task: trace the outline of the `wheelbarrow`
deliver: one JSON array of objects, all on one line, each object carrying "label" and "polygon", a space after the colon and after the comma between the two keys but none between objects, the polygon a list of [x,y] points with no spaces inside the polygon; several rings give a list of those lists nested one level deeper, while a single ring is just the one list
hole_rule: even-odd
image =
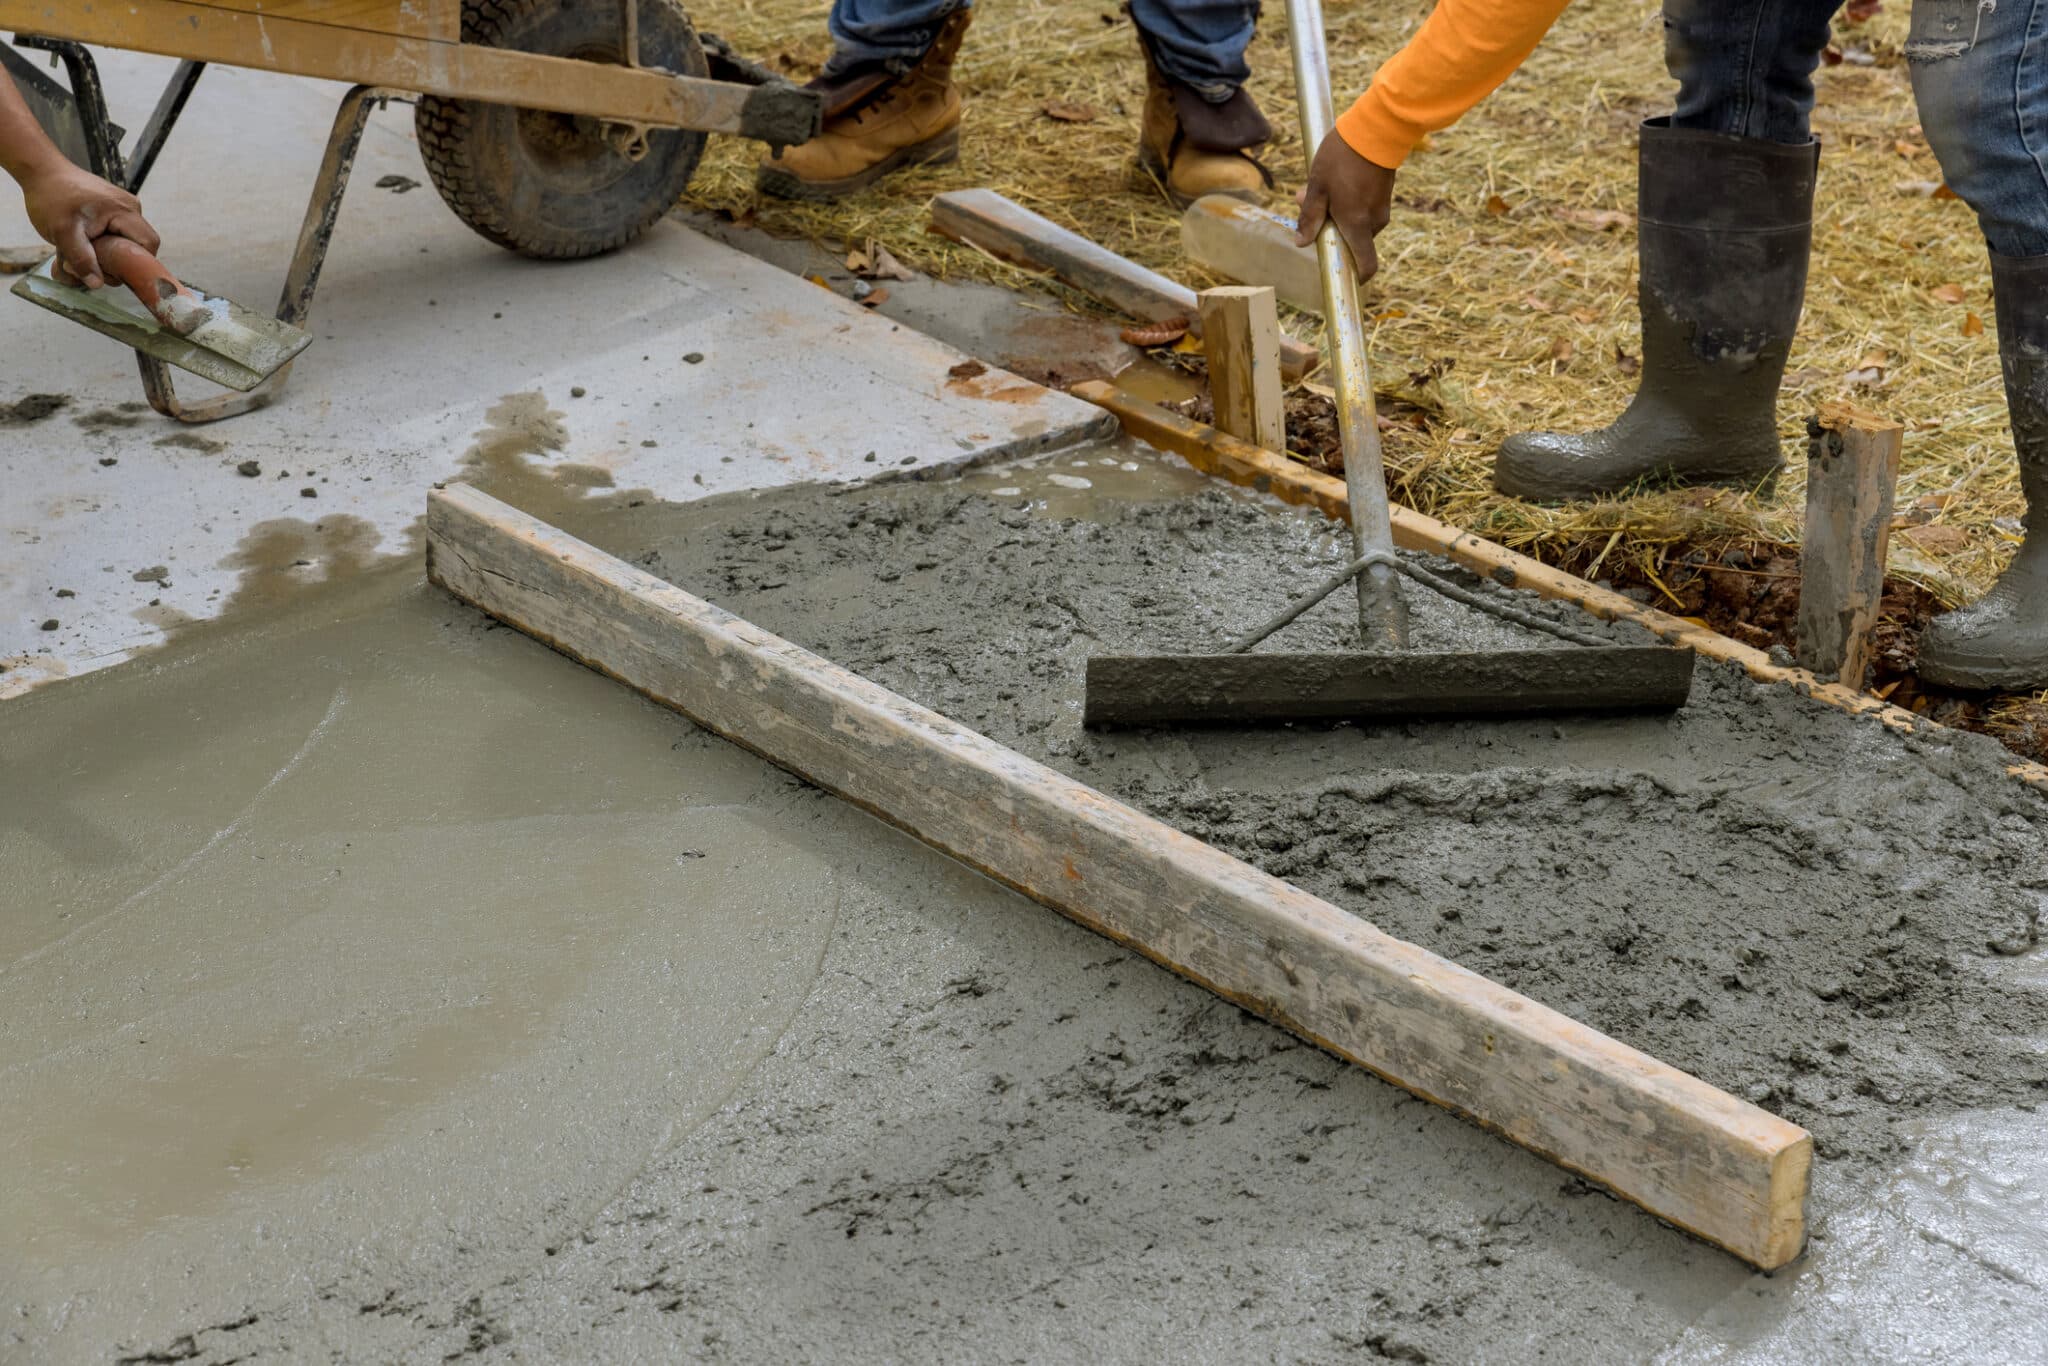
[{"label": "wheelbarrow", "polygon": [[[104,179],[138,192],[206,66],[221,64],[350,83],[333,124],[275,314],[295,328],[306,322],[368,113],[393,101],[412,104],[426,174],[457,217],[487,240],[527,256],[569,260],[614,250],[646,231],[678,201],[714,131],[786,147],[814,137],[821,120],[821,98],[741,58],[713,35],[700,35],[676,0],[131,0],[115,5],[0,0],[0,30],[13,30],[17,47],[52,52],[67,68],[68,90],[2,42],[0,58],[57,144]],[[180,59],[153,111],[124,156],[88,44]],[[251,390],[192,403],[179,400],[165,363],[137,352],[144,388],[155,411],[187,423],[209,422],[270,404],[289,376],[289,365]]]}]

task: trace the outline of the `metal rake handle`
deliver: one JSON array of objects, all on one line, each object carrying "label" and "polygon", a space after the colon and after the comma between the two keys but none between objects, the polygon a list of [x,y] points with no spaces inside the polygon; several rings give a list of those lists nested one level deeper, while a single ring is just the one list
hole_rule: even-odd
[{"label": "metal rake handle", "polygon": [[[1360,558],[1381,551],[1391,556],[1394,547],[1380,441],[1353,264],[1334,223],[1326,222],[1317,239],[1326,327],[1330,348],[1344,471],[1355,550]],[[1320,0],[1288,0],[1288,19],[1305,156],[1312,158],[1333,125],[1331,86]],[[1404,648],[1407,642],[1407,613],[1396,573],[1388,563],[1373,562],[1357,577],[1360,631],[1368,648]]]}]

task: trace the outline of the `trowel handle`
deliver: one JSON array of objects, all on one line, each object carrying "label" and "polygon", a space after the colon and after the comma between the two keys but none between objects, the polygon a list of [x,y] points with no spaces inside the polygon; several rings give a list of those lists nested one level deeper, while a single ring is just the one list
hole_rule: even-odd
[{"label": "trowel handle", "polygon": [[187,336],[207,315],[196,297],[148,250],[133,240],[110,233],[95,239],[94,247],[103,277],[124,284],[167,329]]}]

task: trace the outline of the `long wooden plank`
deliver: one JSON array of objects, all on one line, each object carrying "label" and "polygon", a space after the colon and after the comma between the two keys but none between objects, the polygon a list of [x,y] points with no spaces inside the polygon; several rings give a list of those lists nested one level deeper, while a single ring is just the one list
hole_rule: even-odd
[{"label": "long wooden plank", "polygon": [[1758,1265],[1776,1268],[1800,1251],[1811,1140],[1804,1130],[1424,950],[1022,756],[464,485],[430,493],[427,518],[428,575],[450,592],[1105,935],[1428,1100],[1455,1110]]},{"label": "long wooden plank", "polygon": [[[1391,509],[1395,539],[1398,546],[1443,555],[1509,586],[1527,589],[1549,598],[1571,602],[1601,619],[1635,622],[1666,642],[1738,666],[1757,681],[1783,684],[1808,697],[1849,714],[1872,717],[1894,731],[1923,734],[1943,730],[1939,724],[1850,687],[1825,681],[1808,670],[1777,665],[1765,652],[1653,608],[1398,504]],[[1069,392],[1116,414],[1126,433],[1162,450],[1178,454],[1203,471],[1345,521],[1348,511],[1344,482],[1129,394],[1108,382],[1090,381],[1070,385]],[[2048,766],[2028,761],[2010,764],[2007,771],[2030,786],[2048,793]]]},{"label": "long wooden plank", "polygon": [[[980,188],[940,194],[931,205],[931,228],[937,234],[975,246],[1005,261],[1048,272],[1069,285],[1143,320],[1158,321],[1176,317],[1187,319],[1194,334],[1200,336],[1201,320],[1194,290],[1139,265],[1019,205],[995,191]],[[1308,373],[1321,362],[1316,347],[1282,333],[1279,341],[1283,371],[1289,380]]]},{"label": "long wooden plank", "polygon": [[86,0],[61,4],[50,0],[0,0],[0,28],[166,56],[451,97],[481,100],[634,123],[728,133],[743,132],[742,115],[751,87],[467,44],[333,26],[284,15],[256,13],[181,0]]}]

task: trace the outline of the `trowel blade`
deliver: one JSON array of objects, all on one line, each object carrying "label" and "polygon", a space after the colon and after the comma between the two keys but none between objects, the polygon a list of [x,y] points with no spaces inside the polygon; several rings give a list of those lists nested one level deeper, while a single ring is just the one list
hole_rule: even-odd
[{"label": "trowel blade", "polygon": [[1246,725],[1302,720],[1385,720],[1428,717],[1503,716],[1622,710],[1672,710],[1689,699],[1695,657],[1688,649],[1616,646],[1463,653],[1358,653],[1095,656],[1087,661],[1083,724],[1093,727],[1193,723]]},{"label": "trowel blade", "polygon": [[59,282],[53,275],[54,259],[20,278],[11,289],[14,294],[174,366],[234,390],[248,392],[296,357],[313,340],[307,332],[273,318],[265,317],[188,284],[212,316],[191,333],[182,336],[164,327],[130,292],[115,285],[92,291]]}]

